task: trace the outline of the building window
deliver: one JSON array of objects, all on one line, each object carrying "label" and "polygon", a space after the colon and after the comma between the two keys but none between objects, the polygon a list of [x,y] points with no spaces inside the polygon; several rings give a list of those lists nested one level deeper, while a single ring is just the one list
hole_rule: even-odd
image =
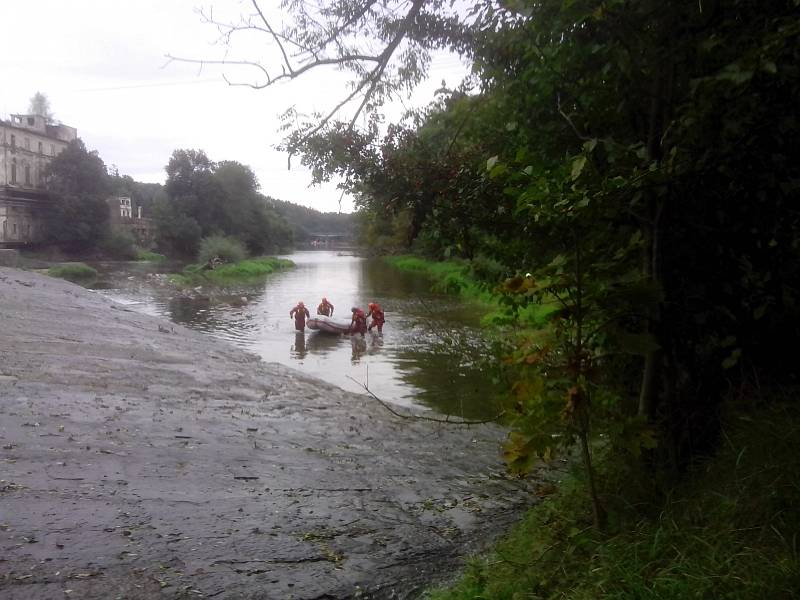
[{"label": "building window", "polygon": [[12,227],[13,227],[12,233],[15,237],[17,233],[17,224],[15,223],[14,222]]},{"label": "building window", "polygon": [[55,145],[53,144],[51,144],[51,156],[55,156]]},{"label": "building window", "polygon": [[11,141],[11,147],[13,151],[16,147],[16,140],[15,135],[12,134],[10,139]]},{"label": "building window", "polygon": [[39,154],[43,154],[43,144],[40,140],[38,143],[38,152]]},{"label": "building window", "polygon": [[30,150],[30,139],[28,138],[24,138],[24,142],[25,148],[26,150]]},{"label": "building window", "polygon": [[26,165],[24,168],[25,172],[25,184],[27,185],[31,185],[31,175],[30,166]]},{"label": "building window", "polygon": [[29,126],[34,126],[35,123],[35,119],[32,117],[27,117],[27,121]]},{"label": "building window", "polygon": [[16,163],[16,159],[12,159],[11,170],[11,184],[13,185],[17,183],[16,178],[16,170],[17,166]]}]

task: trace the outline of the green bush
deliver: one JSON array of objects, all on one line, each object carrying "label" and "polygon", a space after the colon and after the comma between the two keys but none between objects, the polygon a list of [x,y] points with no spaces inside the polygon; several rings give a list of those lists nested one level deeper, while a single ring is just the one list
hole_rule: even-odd
[{"label": "green bush", "polygon": [[135,260],[137,256],[136,242],[132,234],[126,231],[111,231],[102,238],[98,245],[101,250],[110,257],[119,260]]},{"label": "green bush", "polygon": [[231,264],[243,261],[247,256],[247,251],[242,242],[235,238],[218,235],[214,235],[201,239],[198,255],[198,260],[200,264],[206,264],[210,261],[216,258],[220,259],[223,263]]},{"label": "green bush", "polygon": [[83,263],[69,263],[67,264],[55,266],[48,269],[48,275],[72,281],[86,281],[96,278],[98,273],[95,269]]}]

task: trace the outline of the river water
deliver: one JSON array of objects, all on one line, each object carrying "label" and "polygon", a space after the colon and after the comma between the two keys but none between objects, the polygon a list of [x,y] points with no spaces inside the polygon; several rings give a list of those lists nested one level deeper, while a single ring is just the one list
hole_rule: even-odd
[{"label": "river water", "polygon": [[[140,311],[168,319],[228,341],[261,356],[265,361],[282,363],[351,391],[364,392],[364,384],[380,399],[397,405],[429,408],[440,413],[470,418],[485,418],[497,413],[494,396],[497,391],[487,368],[488,347],[478,327],[479,313],[450,296],[433,293],[426,277],[390,269],[384,262],[333,251],[303,251],[284,256],[294,262],[296,267],[251,284],[224,289],[200,288],[186,295],[167,284],[165,274],[179,269],[180,265],[158,265],[154,263],[103,263],[95,266],[101,275],[94,287],[103,294]],[[323,295],[336,306],[334,316],[349,320],[351,305],[365,308],[368,302],[379,302],[387,315],[382,335],[369,333],[364,336],[337,336],[308,330],[297,334],[288,312],[301,299],[313,314]]]}]

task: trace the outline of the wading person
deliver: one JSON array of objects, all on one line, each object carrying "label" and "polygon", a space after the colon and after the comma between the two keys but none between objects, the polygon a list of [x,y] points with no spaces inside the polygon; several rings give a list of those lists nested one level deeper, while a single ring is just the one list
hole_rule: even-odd
[{"label": "wading person", "polygon": [[310,318],[310,313],[301,300],[289,313],[290,318],[294,318],[295,322],[295,329],[298,331],[304,331],[306,318]]},{"label": "wading person", "polygon": [[323,297],[321,302],[317,308],[317,314],[327,316],[332,318],[334,310],[334,306],[327,300],[327,298]]},{"label": "wading person", "polygon": [[363,310],[356,307],[351,307],[352,316],[350,330],[350,334],[360,333],[362,338],[367,330],[366,321],[366,316]]},{"label": "wading person", "polygon": [[368,305],[369,311],[366,316],[373,318],[367,330],[371,332],[373,327],[376,327],[379,333],[382,333],[382,328],[385,321],[384,313],[379,304],[375,303],[369,303]]}]

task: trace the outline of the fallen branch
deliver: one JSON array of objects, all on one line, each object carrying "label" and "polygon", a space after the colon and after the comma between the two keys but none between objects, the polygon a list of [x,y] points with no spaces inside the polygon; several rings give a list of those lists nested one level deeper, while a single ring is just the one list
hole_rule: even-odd
[{"label": "fallen branch", "polygon": [[451,420],[449,416],[444,418],[430,417],[422,415],[404,414],[396,411],[387,403],[381,399],[370,390],[368,386],[347,375],[347,377],[364,389],[367,393],[389,412],[398,417],[409,420],[418,420],[434,422],[442,424],[455,425],[472,425],[485,424],[495,422],[506,412],[502,411],[493,417],[482,420]]}]

